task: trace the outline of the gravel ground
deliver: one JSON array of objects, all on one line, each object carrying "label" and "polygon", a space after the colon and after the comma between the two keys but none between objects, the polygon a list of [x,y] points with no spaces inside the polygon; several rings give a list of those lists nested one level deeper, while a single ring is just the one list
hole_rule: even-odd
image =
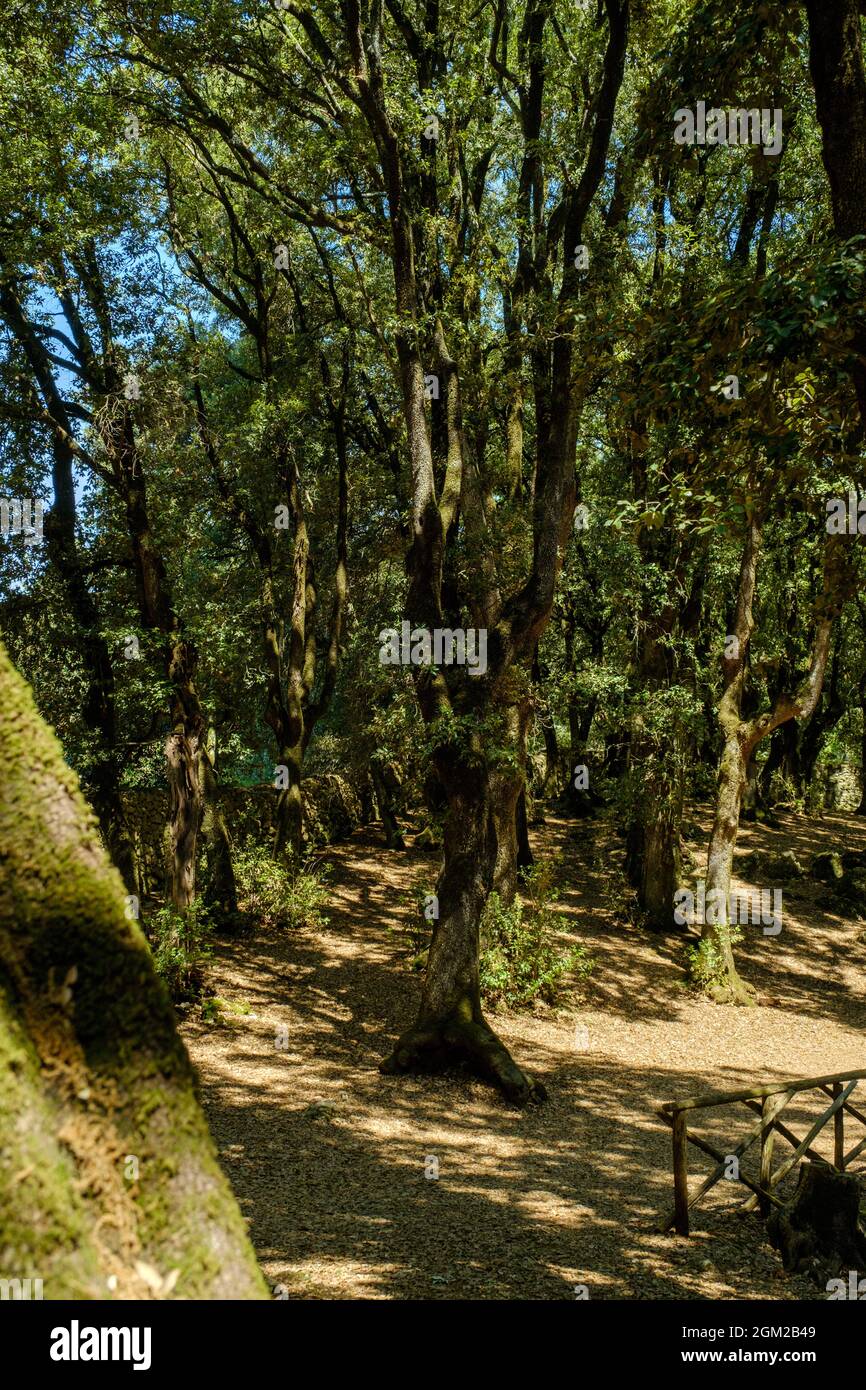
[{"label": "gravel ground", "polygon": [[[661,1236],[652,1227],[672,1200],[670,1135],[655,1109],[665,1099],[863,1067],[866,1014],[866,937],[863,926],[819,909],[825,890],[806,881],[785,885],[783,933],[771,939],[750,926],[739,952],[743,974],[758,989],[759,1005],[748,1009],[713,1005],[683,988],[681,943],[642,932],[624,917],[619,879],[622,847],[605,826],[549,821],[535,835],[536,851],[562,853],[567,934],[586,945],[596,965],[580,993],[555,1010],[495,1017],[496,1027],[519,1061],[548,1085],[549,1102],[522,1112],[506,1107],[490,1088],[465,1076],[385,1078],[376,1067],[415,1012],[420,985],[398,927],[410,919],[409,886],[421,870],[435,877],[435,855],[387,851],[375,826],[330,851],[333,891],[327,927],[291,933],[270,928],[218,947],[209,984],[236,1009],[208,1024],[191,1009],[183,1027],[221,1159],[247,1218],[261,1264],[278,1296],[291,1298],[534,1299],[640,1298],[800,1299],[821,1296],[809,1282],[785,1275],[757,1216],[736,1211],[745,1189],[722,1181],[693,1215],[692,1237]],[[754,848],[791,849],[805,859],[820,849],[866,848],[866,827],[857,817],[834,816],[815,822],[789,816],[781,830],[744,826],[737,857]],[[755,1121],[743,1106],[714,1111],[701,1132],[728,1153]],[[800,1136],[822,1107],[817,1094],[807,1093],[784,1117]],[[697,813],[693,850],[702,859],[706,821]],[[692,1149],[691,1173],[707,1173],[711,1162]],[[846,1148],[863,1136],[862,1128],[849,1119]],[[829,1154],[827,1130],[816,1147]]]}]

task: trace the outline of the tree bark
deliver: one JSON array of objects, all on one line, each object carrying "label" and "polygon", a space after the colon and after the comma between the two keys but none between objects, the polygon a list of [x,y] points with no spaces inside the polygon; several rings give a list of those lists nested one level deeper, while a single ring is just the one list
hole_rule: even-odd
[{"label": "tree bark", "polygon": [[205,739],[201,747],[200,779],[203,801],[202,834],[208,850],[208,879],[205,890],[205,901],[224,921],[231,922],[238,912],[237,891],[232,859],[232,839],[222,811],[219,784],[210,750]]},{"label": "tree bark", "polygon": [[866,815],[866,698],[861,698],[861,798],[856,811],[856,815]]},{"label": "tree bark", "polygon": [[497,893],[503,906],[507,907],[512,904],[517,892],[520,847],[518,837],[518,809],[525,787],[527,727],[529,715],[529,697],[522,701],[510,704],[503,713],[504,738],[510,756],[490,772],[491,811],[496,837],[496,853],[492,890]]},{"label": "tree bark", "polygon": [[[840,238],[847,240],[866,233],[866,74],[863,55],[860,0],[806,0],[810,48],[810,71],[815,92],[817,116],[822,135],[822,154],[829,181],[835,229]],[[866,330],[859,326],[853,339],[857,357],[851,372],[857,397],[862,431],[866,429]]]},{"label": "tree bark", "polygon": [[768,1232],[771,1242],[782,1254],[784,1267],[787,1271],[806,1274],[822,1289],[826,1290],[828,1281],[851,1270],[866,1270],[866,1239],[858,1228],[861,1187],[857,1173],[840,1173],[819,1163],[804,1163],[800,1166],[797,1189],[785,1209],[773,1211],[768,1222]]},{"label": "tree bark", "polygon": [[391,773],[380,757],[375,755],[370,760],[370,774],[388,849],[405,850],[405,842],[396,812],[395,801],[395,789]]},{"label": "tree bark", "polygon": [[761,542],[761,522],[753,512],[748,520],[739,577],[735,616],[732,631],[737,640],[736,650],[723,658],[724,686],[718,710],[718,722],[723,742],[717,785],[716,806],[707,859],[706,892],[714,894],[713,920],[702,923],[701,939],[718,959],[718,970],[712,993],[721,1001],[745,1004],[752,1003],[754,991],[739,977],[733,956],[728,908],[732,865],[749,762],[759,742],[789,720],[809,718],[820,695],[827,663],[833,622],[854,585],[851,556],[844,548],[844,538],[832,537],[825,543],[823,585],[816,607],[814,636],[809,671],[795,695],[778,694],[769,712],[744,720],[742,714],[750,642],[754,628],[753,607]]},{"label": "tree bark", "polygon": [[435,920],[418,1019],[401,1037],[380,1069],[387,1074],[418,1070],[436,1070],[461,1061],[498,1086],[508,1099],[521,1106],[531,1098],[544,1099],[544,1086],[524,1074],[483,1017],[479,985],[479,922],[493,883],[497,859],[497,837],[489,773],[483,758],[439,751],[437,767],[448,794],[448,812],[445,819],[443,867],[437,884],[438,916]]},{"label": "tree bark", "polygon": [[100,843],[97,828],[57,742],[36,711],[31,693],[0,646],[0,900],[0,1046],[6,1063],[0,1072],[0,1189],[15,1200],[0,1200],[5,1272],[38,1273],[48,1299],[147,1299],[154,1294],[135,1266],[148,1265],[164,1281],[173,1275],[175,1296],[185,1299],[267,1298],[239,1209],[218,1163],[196,1096],[193,1072],[139,926],[125,916],[123,884]]}]

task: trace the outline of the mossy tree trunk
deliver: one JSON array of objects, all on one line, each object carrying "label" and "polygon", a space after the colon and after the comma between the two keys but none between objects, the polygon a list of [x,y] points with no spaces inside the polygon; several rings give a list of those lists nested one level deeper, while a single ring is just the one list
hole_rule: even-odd
[{"label": "mossy tree trunk", "polygon": [[156,1277],[163,1282],[158,1295],[191,1299],[254,1299],[268,1296],[237,1205],[220,1167],[196,1097],[193,1072],[140,928],[125,916],[124,885],[103,849],[93,818],[57,742],[35,708],[31,693],[0,646],[0,928],[0,1193],[0,1244],[8,1274],[41,1278],[48,1299],[151,1298]]}]

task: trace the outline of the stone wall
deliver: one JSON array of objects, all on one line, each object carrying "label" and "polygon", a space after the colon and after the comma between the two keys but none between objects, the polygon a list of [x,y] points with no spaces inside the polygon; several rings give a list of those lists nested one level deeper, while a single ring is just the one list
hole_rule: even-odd
[{"label": "stone wall", "polygon": [[[165,835],[169,806],[168,789],[150,788],[127,791],[122,798],[135,844],[139,876],[139,891],[142,896],[162,893],[165,875]],[[360,798],[344,778],[334,773],[304,779],[304,833],[309,846],[316,847],[345,838],[361,825],[365,819]],[[270,786],[248,788],[220,787],[220,805],[234,843],[241,846],[248,839],[261,844],[269,844],[273,835],[273,821],[279,792]]]}]

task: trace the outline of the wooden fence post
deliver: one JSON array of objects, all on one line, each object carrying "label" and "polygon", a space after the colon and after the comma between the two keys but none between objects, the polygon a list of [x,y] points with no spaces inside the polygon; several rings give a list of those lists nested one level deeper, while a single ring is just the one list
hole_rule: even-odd
[{"label": "wooden fence post", "polygon": [[678,1110],[673,1113],[672,1135],[675,1200],[675,1229],[678,1235],[689,1236],[688,1162],[687,1147],[687,1124],[685,1111]]},{"label": "wooden fence post", "polygon": [[[773,1122],[775,1109],[774,1104],[776,1097],[766,1096],[762,1102],[762,1114],[765,1124],[761,1137],[759,1185],[765,1192],[769,1190],[772,1171],[772,1159],[775,1137],[775,1130]],[[757,1200],[762,1217],[766,1218],[769,1214],[771,1204],[769,1198],[761,1194]]]},{"label": "wooden fence post", "polygon": [[[844,1107],[840,1106],[834,1117],[834,1165],[839,1172],[844,1171],[845,1163],[844,1140]],[[834,1097],[838,1096],[842,1089],[841,1081],[832,1084],[832,1092]]]}]

